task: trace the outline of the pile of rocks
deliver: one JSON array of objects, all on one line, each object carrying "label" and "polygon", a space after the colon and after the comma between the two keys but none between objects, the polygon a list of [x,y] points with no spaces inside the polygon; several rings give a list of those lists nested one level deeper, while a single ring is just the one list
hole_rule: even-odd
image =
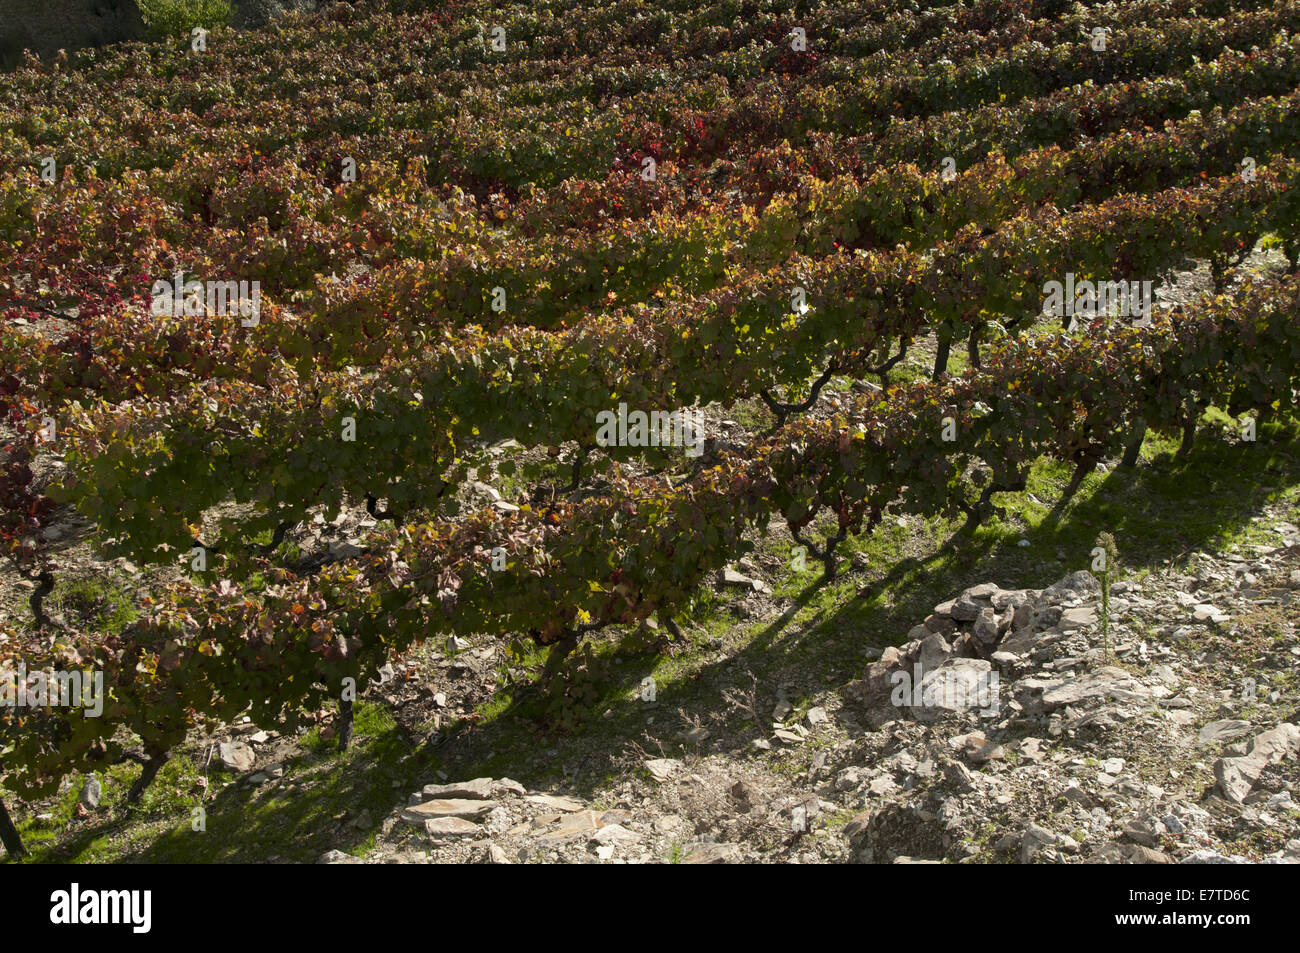
[{"label": "pile of rocks", "polygon": [[[1202,863],[1300,863],[1300,808],[1292,798],[1300,781],[1300,729],[1285,687],[1300,655],[1295,625],[1280,613],[1266,644],[1255,642],[1253,612],[1289,607],[1300,582],[1291,566],[1300,558],[1299,546],[1200,566],[1194,575],[1173,571],[1111,586],[1109,645],[1101,639],[1101,586],[1088,572],[1074,572],[1041,590],[976,585],[938,606],[912,629],[905,644],[884,649],[859,678],[840,689],[789,696],[775,685],[774,738],[766,722],[749,728],[760,737],[728,737],[716,730],[688,756],[645,758],[634,770],[585,794],[531,792],[507,778],[429,785],[385,821],[377,845],[364,862],[547,862]],[[1260,690],[1246,695],[1238,685],[1245,673]],[[357,862],[333,851],[322,862]]]},{"label": "pile of rocks", "polygon": [[[504,864],[540,860],[556,862],[601,861],[641,862],[671,858],[672,835],[685,841],[690,827],[679,817],[648,816],[638,819],[628,809],[598,809],[580,798],[528,791],[523,785],[508,778],[479,778],[468,781],[428,785],[410,797],[408,805],[384,824],[385,844],[363,861],[368,863],[473,862]],[[739,861],[742,855],[734,845],[702,845],[678,858],[688,863]],[[360,858],[332,850],[321,857],[320,863],[360,863]]]},{"label": "pile of rocks", "polygon": [[[845,826],[856,858],[864,862],[987,861],[1011,854],[1021,861],[1155,863],[1248,862],[1242,857],[1215,848],[1251,829],[1263,843],[1277,844],[1264,862],[1300,863],[1300,811],[1291,799],[1300,728],[1285,722],[1263,730],[1257,719],[1207,719],[1236,711],[1231,691],[1210,694],[1178,672],[1186,666],[1166,649],[1161,663],[1144,641],[1133,646],[1128,625],[1117,624],[1116,664],[1099,639],[1100,584],[1088,572],[1076,572],[1043,590],[1005,590],[990,584],[973,587],[935,608],[903,646],[888,649],[844,693],[876,731],[888,732],[892,757],[852,774],[856,790],[866,792],[869,808]],[[941,690],[920,699],[896,689],[907,677],[942,688],[992,682],[998,698],[977,708]],[[1178,589],[1174,601],[1202,624],[1228,622],[1227,614]],[[1118,583],[1111,609],[1126,614],[1144,600],[1133,583]],[[1203,759],[1207,747],[1232,741],[1210,768]],[[980,838],[1010,821],[1015,829]],[[880,745],[864,745],[867,759]]]},{"label": "pile of rocks", "polygon": [[[909,632],[909,641],[901,647],[887,647],[861,678],[845,687],[846,697],[866,707],[875,727],[903,716],[919,721],[932,721],[976,707],[985,716],[996,717],[1002,708],[1003,685],[1021,673],[1042,667],[1061,672],[1081,665],[1086,659],[1074,655],[1064,665],[1056,662],[1062,648],[1089,651],[1080,637],[1098,624],[1099,582],[1087,571],[1077,571],[1044,590],[1003,590],[989,582],[967,589],[956,598],[937,605],[931,615]],[[1106,665],[1084,678],[1057,677],[1021,680],[1012,687],[1014,712],[1046,714],[1065,705],[1106,698],[1148,702],[1160,696],[1161,689],[1142,686],[1123,670]]]}]

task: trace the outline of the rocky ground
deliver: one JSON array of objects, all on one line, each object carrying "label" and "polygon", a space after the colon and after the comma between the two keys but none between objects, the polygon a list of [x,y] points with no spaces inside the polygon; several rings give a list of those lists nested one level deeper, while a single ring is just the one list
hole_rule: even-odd
[{"label": "rocky ground", "polygon": [[[1040,590],[978,585],[961,592],[918,622],[905,645],[886,647],[858,680],[827,692],[798,714],[779,696],[773,711],[761,713],[772,732],[738,751],[722,743],[688,761],[643,754],[624,775],[586,799],[563,790],[531,791],[509,778],[435,779],[379,823],[379,839],[364,861],[337,850],[324,854],[322,863],[520,862],[1231,863],[1300,863],[1300,808],[1293,799],[1300,781],[1300,732],[1295,691],[1300,655],[1294,612],[1300,593],[1300,529],[1279,518],[1270,527],[1275,544],[1191,561],[1190,568],[1111,584],[1105,627],[1101,581],[1079,570]],[[812,748],[797,775],[753,753]]]}]

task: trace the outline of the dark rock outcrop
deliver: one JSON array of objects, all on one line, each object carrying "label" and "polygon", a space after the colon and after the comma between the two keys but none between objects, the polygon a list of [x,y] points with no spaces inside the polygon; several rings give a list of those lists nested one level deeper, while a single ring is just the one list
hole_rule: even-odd
[{"label": "dark rock outcrop", "polygon": [[262,27],[275,18],[290,13],[308,13],[313,12],[323,5],[315,0],[231,0],[234,11],[231,18],[231,25],[237,28],[244,29]]},{"label": "dark rock outcrop", "polygon": [[145,28],[136,0],[0,0],[0,67],[8,68],[21,62],[23,50],[29,50],[44,57],[52,56],[59,50],[71,51],[93,46],[140,39],[144,36]]}]

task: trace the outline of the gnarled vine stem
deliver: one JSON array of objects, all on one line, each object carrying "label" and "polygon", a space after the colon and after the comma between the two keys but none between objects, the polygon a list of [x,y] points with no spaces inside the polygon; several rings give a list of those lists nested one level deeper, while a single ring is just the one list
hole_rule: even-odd
[{"label": "gnarled vine stem", "polygon": [[807,398],[796,404],[789,404],[777,401],[766,389],[759,391],[759,396],[770,410],[777,418],[777,428],[784,426],[787,417],[793,413],[802,413],[811,408],[816,402],[822,389],[838,369],[838,362],[832,361],[814,383]]}]

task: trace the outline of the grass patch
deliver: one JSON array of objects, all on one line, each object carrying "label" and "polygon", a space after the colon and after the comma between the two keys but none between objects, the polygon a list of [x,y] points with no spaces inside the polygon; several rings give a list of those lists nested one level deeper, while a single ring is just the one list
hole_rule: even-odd
[{"label": "grass patch", "polygon": [[59,583],[51,595],[46,609],[82,620],[84,627],[94,629],[108,635],[117,634],[138,615],[130,593],[115,580],[102,577],[88,577]]},{"label": "grass patch", "polygon": [[125,805],[125,794],[141,769],[132,762],[114,766],[99,775],[104,790],[100,810],[86,819],[76,818],[81,778],[60,794],[47,819],[25,818],[17,823],[31,855],[28,863],[206,863],[283,861],[311,863],[330,848],[362,855],[373,847],[380,822],[413,791],[427,782],[437,763],[427,748],[414,750],[403,740],[388,709],[359,700],[354,711],[355,739],[350,751],[338,753],[333,742],[321,742],[317,731],[308,734],[302,753],[284,762],[284,778],[259,785],[231,775],[206,762],[206,746],[192,746],[172,756],[135,807]]}]

